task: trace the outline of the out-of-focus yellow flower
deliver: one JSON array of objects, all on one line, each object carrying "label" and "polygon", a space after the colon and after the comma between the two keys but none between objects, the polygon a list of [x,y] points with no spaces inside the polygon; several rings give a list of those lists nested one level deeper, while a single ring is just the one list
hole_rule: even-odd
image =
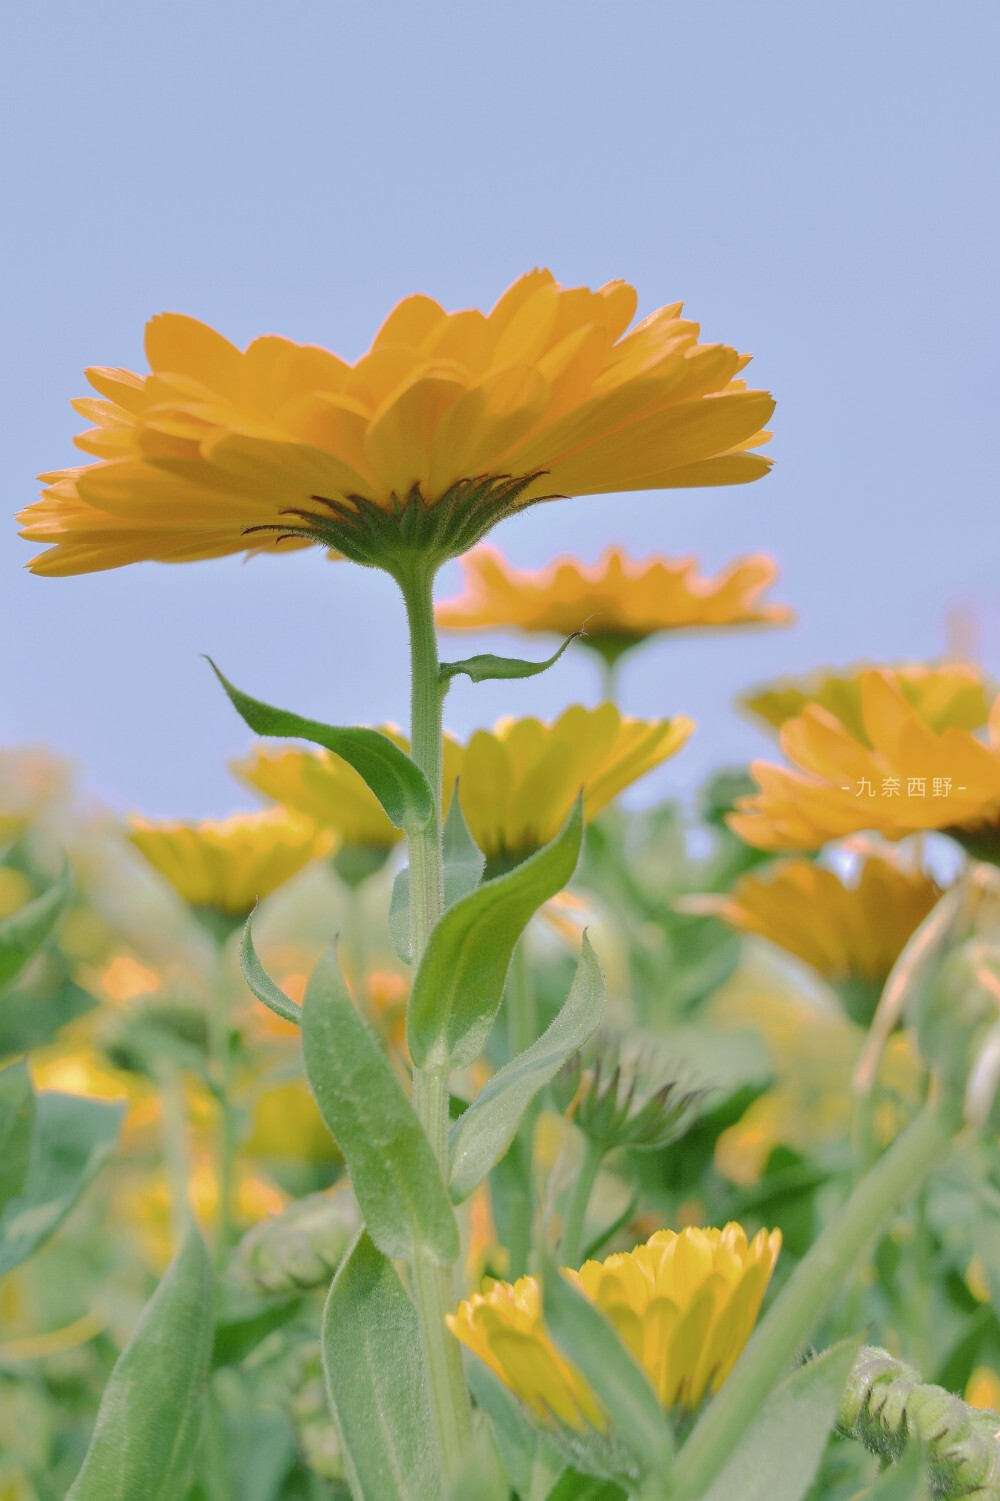
[{"label": "out-of-focus yellow flower", "polygon": [[[341,758],[324,751],[270,749],[258,744],[248,756],[231,762],[231,770],[245,784],[267,797],[311,819],[315,824],[334,832],[342,845],[389,851],[404,835],[390,822],[382,807],[358,772]],[[443,794],[447,808],[460,770],[460,747],[453,737],[445,735],[443,757]],[[409,741],[392,725],[382,725],[379,730],[403,750],[409,751]]]},{"label": "out-of-focus yellow flower", "polygon": [[965,1389],[964,1400],[971,1406],[977,1409],[1000,1413],[1000,1375],[983,1365],[974,1370]]},{"label": "out-of-focus yellow flower", "polygon": [[139,997],[155,994],[161,986],[162,978],[157,971],[145,965],[128,953],[119,953],[113,957],[96,977],[96,985],[102,997],[115,1005],[126,1003]]},{"label": "out-of-focus yellow flower", "polygon": [[[161,1272],[169,1262],[174,1250],[171,1223],[171,1191],[164,1173],[144,1173],[123,1181],[119,1188],[116,1220],[137,1228],[154,1270]],[[289,1202],[287,1196],[244,1161],[236,1161],[233,1209],[241,1225],[249,1226],[281,1212]],[[206,1230],[216,1222],[219,1208],[218,1179],[211,1151],[198,1143],[195,1149],[187,1184],[190,1202],[199,1225]]]},{"label": "out-of-focus yellow flower", "polygon": [[[0,868],[0,920],[11,915],[27,903],[35,893],[35,888],[28,876],[14,867],[6,866]],[[0,819],[0,841],[4,837],[2,823]]]},{"label": "out-of-focus yellow flower", "polygon": [[[632,1251],[585,1263],[579,1272],[566,1270],[571,1281],[608,1319],[648,1377],[663,1405],[696,1408],[708,1390],[719,1391],[751,1333],[780,1249],[780,1231],[761,1231],[750,1242],[741,1226],[732,1223],[722,1229],[661,1230]],[[447,1321],[453,1333],[495,1372],[543,1421],[556,1420],[578,1431],[588,1425],[604,1430],[608,1421],[588,1384],[554,1346],[542,1322],[540,1290],[535,1277],[523,1277],[513,1284],[487,1281],[484,1292],[464,1301]]]},{"label": "out-of-focus yellow flower", "polygon": [[283,808],[250,814],[236,814],[224,820],[189,823],[177,821],[156,822],[134,817],[129,830],[131,841],[189,905],[211,909],[236,918],[250,912],[255,903],[284,883],[311,861],[329,853],[335,844],[333,835]]},{"label": "out-of-focus yellow flower", "polygon": [[308,1086],[303,1079],[295,1079],[263,1088],[255,1097],[250,1114],[250,1129],[246,1145],[247,1155],[257,1159],[284,1158],[307,1163],[328,1163],[340,1161],[340,1154],[324,1123]]},{"label": "out-of-focus yellow flower", "polygon": [[[860,666],[842,670],[822,669],[801,678],[789,677],[775,680],[741,697],[739,703],[759,720],[776,729],[797,716],[810,704],[826,709],[861,743],[869,743],[862,708],[862,678],[871,668]],[[939,665],[905,664],[890,670],[900,692],[931,728],[939,732],[949,728],[976,730],[988,723],[992,687],[979,668],[967,663],[944,663]]]},{"label": "out-of-focus yellow flower", "polygon": [[561,827],[582,788],[585,818],[593,818],[622,791],[681,749],[694,729],[694,722],[685,716],[649,721],[623,717],[613,704],[606,703],[593,710],[574,705],[548,725],[534,718],[504,719],[491,731],[474,732],[463,752],[459,792],[462,809],[473,837],[492,863],[516,863],[551,840]]},{"label": "out-of-focus yellow flower", "polygon": [[388,315],[367,354],[351,365],[324,349],[276,337],[258,338],[243,352],[198,320],[170,313],[154,317],[146,328],[147,377],[118,369],[90,368],[86,376],[99,395],[74,402],[75,410],[97,425],[75,440],[98,463],[44,474],[44,498],[21,513],[25,536],[48,547],[30,566],[38,573],[65,576],[144,560],[185,561],[274,546],[278,536],[325,544],[364,561],[382,561],[371,531],[398,532],[403,507],[408,536],[421,527],[438,553],[463,553],[505,514],[532,501],[558,496],[737,483],[760,478],[770,464],[750,451],[764,441],[774,401],[737,378],[749,359],[724,345],[700,345],[698,325],[682,318],[680,303],[659,309],[626,333],[637,307],[635,290],[619,280],[597,290],[561,288],[548,271],[536,270],[516,280],[487,315],[473,309],[450,314],[426,295],[408,296]]},{"label": "out-of-focus yellow flower", "polygon": [[860,674],[862,739],[826,709],[811,703],[784,724],[779,735],[783,752],[798,770],[755,761],[751,768],[761,790],[754,796],[742,799],[727,821],[740,836],[760,848],[776,850],[814,850],[829,840],[862,830],[877,830],[892,840],[920,830],[944,830],[976,849],[980,842],[988,843],[1000,816],[1000,697],[991,710],[989,744],[960,726],[934,727],[907,698],[895,672],[874,669]]},{"label": "out-of-focus yellow flower", "polygon": [[544,571],[516,570],[496,548],[484,544],[462,560],[466,593],[436,607],[437,624],[447,630],[480,630],[506,626],[527,633],[566,635],[583,630],[582,644],[614,658],[633,645],[661,632],[714,627],[789,623],[794,617],[787,607],[762,602],[760,596],[775,581],[777,566],[763,554],[741,559],[713,578],[699,576],[695,559],[653,558],[632,562],[620,548],[609,548],[595,566],[587,567],[571,557],[559,559]]}]

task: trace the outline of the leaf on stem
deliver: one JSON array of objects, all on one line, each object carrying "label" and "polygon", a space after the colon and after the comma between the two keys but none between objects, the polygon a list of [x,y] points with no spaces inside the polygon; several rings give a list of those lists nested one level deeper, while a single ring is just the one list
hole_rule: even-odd
[{"label": "leaf on stem", "polygon": [[568,636],[552,656],[540,662],[514,658],[488,653],[453,662],[442,662],[438,671],[442,685],[448,686],[452,678],[458,675],[466,675],[474,682],[501,680],[524,679],[539,675],[555,664],[572,642],[582,636],[584,632],[576,632]]},{"label": "leaf on stem", "polygon": [[[478,888],[485,865],[485,858],[470,834],[460,805],[457,784],[442,831],[444,909]],[[410,912],[410,873],[407,865],[397,873],[393,886],[389,914],[390,937],[398,957],[408,963],[412,961],[412,942]]]},{"label": "leaf on stem", "polygon": [[242,973],[248,987],[254,996],[281,1018],[296,1025],[302,1025],[302,1007],[285,994],[264,969],[255,950],[252,939],[251,926],[256,907],[248,918],[242,936],[240,948],[240,958]]}]

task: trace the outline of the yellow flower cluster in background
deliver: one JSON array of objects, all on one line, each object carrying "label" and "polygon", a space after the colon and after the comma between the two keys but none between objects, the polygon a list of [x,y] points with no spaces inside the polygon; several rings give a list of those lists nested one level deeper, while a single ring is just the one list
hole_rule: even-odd
[{"label": "yellow flower cluster in background", "polygon": [[[939,732],[951,728],[973,731],[987,725],[993,687],[980,669],[968,663],[948,663],[939,665],[907,664],[889,669],[896,687],[931,729]],[[862,682],[866,666],[838,671],[823,668],[802,678],[780,678],[739,698],[740,705],[767,726],[778,729],[787,721],[798,716],[809,704],[828,710],[858,742],[868,743],[862,705]]]},{"label": "yellow flower cluster in background", "polygon": [[[579,1272],[567,1270],[566,1275],[608,1319],[648,1377],[663,1405],[696,1408],[708,1390],[719,1391],[749,1337],[780,1250],[781,1233],[761,1230],[750,1242],[741,1226],[730,1223],[723,1229],[660,1230],[632,1251],[585,1263]],[[571,1428],[606,1428],[607,1420],[588,1384],[555,1347],[543,1324],[539,1283],[531,1276],[513,1283],[487,1282],[484,1292],[464,1301],[447,1321],[454,1334],[494,1371],[543,1421],[555,1419]]]}]

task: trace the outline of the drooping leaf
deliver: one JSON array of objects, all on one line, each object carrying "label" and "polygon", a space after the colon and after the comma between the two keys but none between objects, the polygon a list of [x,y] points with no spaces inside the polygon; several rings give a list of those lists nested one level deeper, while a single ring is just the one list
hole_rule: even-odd
[{"label": "drooping leaf", "polygon": [[9,984],[29,960],[38,952],[53,929],[70,896],[71,884],[67,867],[50,887],[0,923],[0,990]]},{"label": "drooping leaf", "polygon": [[0,1216],[0,1276],[7,1272],[35,1251],[57,1228],[114,1149],[125,1108],[120,1104],[71,1095],[45,1092],[36,1096],[36,1108],[28,1166],[20,1191],[7,1204]]},{"label": "drooping leaf", "polygon": [[405,830],[423,829],[433,815],[434,803],[430,787],[424,774],[408,755],[384,735],[374,729],[359,727],[333,727],[265,704],[246,695],[229,682],[209,657],[209,663],[236,710],[255,733],[274,737],[303,739],[327,749],[350,764],[361,776],[395,826]]},{"label": "drooping leaf", "polygon": [[296,1025],[301,1025],[302,1009],[300,1005],[287,996],[265,971],[254,948],[251,929],[253,912],[247,920],[241,940],[240,957],[242,973],[248,987],[254,996],[281,1018]]},{"label": "drooping leaf", "polygon": [[698,1491],[699,1501],[729,1501],[735,1493],[744,1501],[801,1501],[809,1489],[835,1423],[841,1396],[861,1343],[860,1337],[841,1341],[791,1375],[770,1393],[748,1432],[723,1463],[707,1490]]},{"label": "drooping leaf", "polygon": [[507,1063],[492,1077],[450,1131],[450,1191],[456,1203],[468,1196],[510,1146],[524,1111],[541,1089],[551,1080],[568,1057],[587,1041],[599,1024],[604,1005],[605,991],[603,973],[585,933],[581,957],[567,1000],[542,1036],[527,1050]]},{"label": "drooping leaf", "polygon": [[0,1215],[9,1202],[21,1192],[28,1169],[33,1126],[35,1117],[35,1098],[30,1076],[25,1062],[21,1061],[0,1071]]},{"label": "drooping leaf", "polygon": [[453,1210],[430,1141],[374,1033],[358,1013],[345,986],[333,951],[319,961],[307,988],[303,1013],[302,1037],[306,1071],[323,1118],[347,1160],[354,1190],[372,1240],[388,1257],[409,1258],[420,1250],[444,1264],[452,1264],[458,1253],[458,1233]]},{"label": "drooping leaf", "polygon": [[607,1411],[617,1431],[643,1471],[665,1476],[669,1471],[673,1449],[673,1434],[652,1386],[606,1317],[560,1273],[552,1258],[544,1256],[542,1280],[544,1319],[555,1344],[580,1372]]},{"label": "drooping leaf", "polygon": [[582,835],[582,799],[578,801],[559,834],[543,849],[507,873],[484,883],[445,912],[433,929],[415,975],[408,1015],[408,1038],[411,1055],[417,1065],[460,1068],[474,1061],[494,1024],[514,946],[534,912],[567,884],[575,868]]},{"label": "drooping leaf", "polygon": [[362,1233],[338,1270],[327,1299],[322,1330],[323,1362],[328,1394],[343,1443],[354,1501],[441,1501],[442,1485],[433,1436],[429,1401],[416,1312],[390,1261],[380,1253],[367,1234]]},{"label": "drooping leaf", "polygon": [[[446,909],[478,887],[485,865],[485,858],[470,834],[461,808],[456,787],[442,831],[444,905]],[[389,915],[390,936],[397,956],[407,963],[412,962],[412,943],[410,905],[410,873],[407,865],[397,873],[393,886]]]},{"label": "drooping leaf", "polygon": [[555,664],[572,642],[581,636],[583,632],[575,632],[569,636],[549,658],[539,662],[487,653],[452,662],[441,662],[439,672],[441,682],[446,685],[457,675],[466,675],[474,682],[531,678],[542,673]]},{"label": "drooping leaf", "polygon": [[197,1440],[212,1343],[213,1276],[210,1259],[197,1232],[193,1228],[143,1312],[135,1333],[116,1363],[101,1401],[94,1433],[81,1470],[67,1497],[67,1501],[178,1501],[185,1496],[193,1453]]}]

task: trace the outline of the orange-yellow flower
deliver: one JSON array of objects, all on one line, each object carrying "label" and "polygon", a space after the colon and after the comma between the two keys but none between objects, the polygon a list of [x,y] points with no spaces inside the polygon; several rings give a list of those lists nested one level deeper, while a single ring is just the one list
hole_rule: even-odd
[{"label": "orange-yellow flower", "polygon": [[[696,1408],[708,1390],[719,1391],[750,1335],[781,1247],[780,1231],[760,1231],[750,1242],[741,1226],[730,1223],[723,1229],[660,1230],[632,1251],[585,1263],[579,1272],[565,1269],[570,1281],[605,1314],[648,1377],[663,1405]],[[607,1419],[584,1377],[555,1349],[542,1320],[540,1289],[535,1277],[523,1277],[513,1284],[490,1281],[446,1320],[453,1333],[495,1372],[543,1421],[555,1421],[575,1429],[607,1427]]]},{"label": "orange-yellow flower", "polygon": [[236,814],[223,820],[192,823],[176,821],[155,822],[134,817],[129,830],[131,841],[189,905],[213,910],[235,918],[246,915],[258,901],[271,893],[311,861],[329,853],[334,845],[333,835],[283,808],[248,814]]},{"label": "orange-yellow flower", "polygon": [[473,309],[450,314],[426,295],[408,296],[388,315],[367,354],[352,364],[321,348],[264,336],[242,351],[205,324],[178,314],[162,314],[148,323],[145,344],[150,374],[94,367],[86,375],[98,394],[73,403],[95,426],[75,440],[97,463],[46,474],[44,498],[22,513],[23,535],[48,547],[28,566],[50,576],[80,573],[146,560],[185,561],[275,546],[280,535],[330,546],[354,558],[391,567],[392,540],[415,535],[440,557],[463,553],[503,515],[533,501],[563,495],[737,483],[759,478],[770,465],[750,450],[762,443],[774,401],[737,378],[749,358],[724,345],[698,344],[699,326],[681,317],[680,303],[657,310],[627,333],[636,309],[636,292],[620,280],[597,289],[562,289],[547,270],[519,277],[487,315]]},{"label": "orange-yellow flower", "polygon": [[[956,728],[973,731],[987,724],[991,699],[991,685],[979,668],[967,663],[946,663],[937,665],[905,664],[891,669],[894,681],[901,693],[933,730]],[[788,677],[775,680],[741,697],[740,704],[758,719],[776,730],[811,704],[826,709],[858,739],[868,743],[862,711],[862,676],[869,668],[860,666],[839,671],[824,668],[801,678]]]},{"label": "orange-yellow flower", "polygon": [[780,743],[794,770],[756,761],[751,769],[761,789],[756,795],[741,800],[728,822],[748,843],[771,850],[813,850],[832,839],[863,830],[877,830],[892,840],[920,830],[944,830],[983,853],[994,842],[1000,811],[1000,697],[992,707],[988,743],[958,725],[932,723],[906,695],[896,672],[870,669],[859,676],[861,734],[825,708],[811,703],[781,727]]},{"label": "orange-yellow flower", "polygon": [[524,632],[563,635],[584,630],[583,644],[613,656],[657,633],[698,628],[789,623],[793,617],[788,607],[763,602],[760,597],[776,579],[777,565],[761,554],[734,563],[714,577],[699,576],[695,559],[653,558],[632,562],[620,548],[609,548],[592,568],[568,556],[539,571],[517,570],[495,548],[484,544],[462,560],[465,594],[437,605],[436,623],[447,630],[480,630],[506,626]]}]

